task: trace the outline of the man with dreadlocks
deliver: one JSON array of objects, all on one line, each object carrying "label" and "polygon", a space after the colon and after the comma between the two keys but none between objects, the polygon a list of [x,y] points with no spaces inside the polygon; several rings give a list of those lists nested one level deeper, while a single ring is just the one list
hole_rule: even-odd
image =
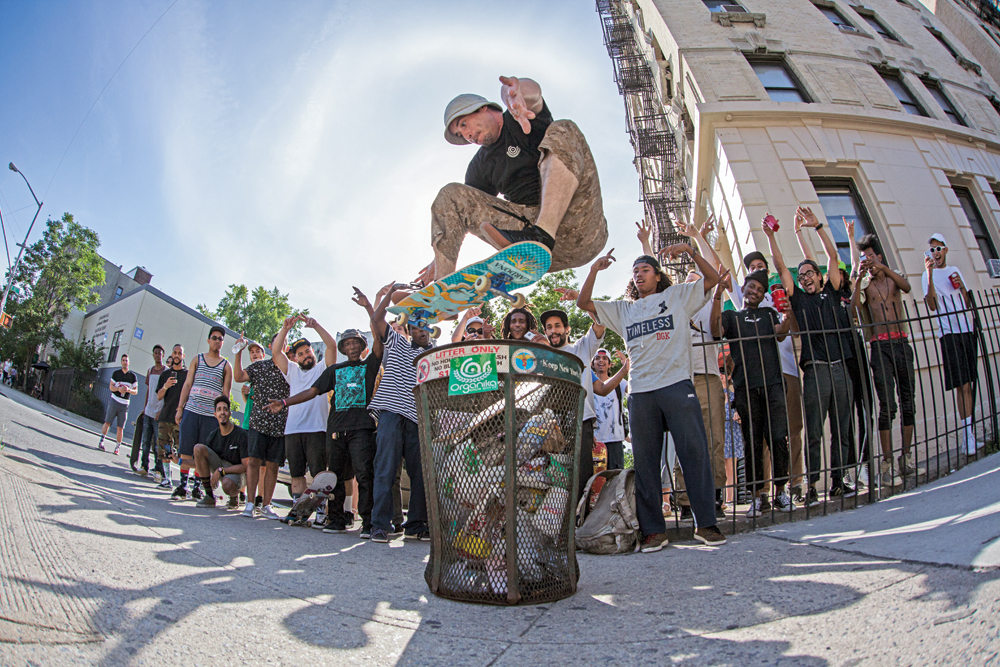
[{"label": "man with dreadlocks", "polygon": [[636,509],[643,538],[641,549],[645,553],[657,551],[667,544],[666,527],[661,508],[660,458],[666,430],[670,432],[685,475],[687,489],[696,523],[695,538],[713,547],[725,543],[725,538],[716,526],[714,483],[705,427],[691,376],[691,337],[688,333],[689,320],[703,307],[720,278],[718,271],[688,244],[675,244],[665,249],[664,254],[672,258],[688,252],[703,278],[674,286],[656,258],[650,255],[642,255],[633,263],[632,278],[626,292],[627,300],[594,301],[592,296],[597,273],[610,267],[614,259],[610,252],[593,264],[577,298],[577,306],[592,315],[597,323],[607,326],[624,337],[631,362],[629,408],[636,476]]},{"label": "man with dreadlocks", "polygon": [[543,344],[547,343],[546,337],[538,332],[538,325],[534,316],[528,308],[515,308],[510,311],[503,320],[501,332],[501,338],[508,340],[524,340]]}]

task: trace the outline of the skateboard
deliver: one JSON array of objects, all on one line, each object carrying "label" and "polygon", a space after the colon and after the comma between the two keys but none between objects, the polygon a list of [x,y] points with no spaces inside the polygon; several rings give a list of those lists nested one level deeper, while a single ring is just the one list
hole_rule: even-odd
[{"label": "skateboard", "polygon": [[504,298],[515,308],[524,307],[525,299],[523,294],[511,294],[511,290],[522,288],[534,284],[545,275],[551,264],[551,252],[544,244],[528,241],[513,244],[485,260],[460,269],[410,295],[395,305],[388,308],[389,312],[400,315],[400,322],[427,330],[434,339],[440,335],[440,328],[434,325],[440,321],[454,316],[470,307],[481,306],[496,297]]},{"label": "skateboard", "polygon": [[337,481],[337,474],[330,472],[322,472],[315,477],[310,485],[293,505],[288,514],[280,519],[282,523],[298,526],[311,526],[310,518],[317,507],[333,494]]}]

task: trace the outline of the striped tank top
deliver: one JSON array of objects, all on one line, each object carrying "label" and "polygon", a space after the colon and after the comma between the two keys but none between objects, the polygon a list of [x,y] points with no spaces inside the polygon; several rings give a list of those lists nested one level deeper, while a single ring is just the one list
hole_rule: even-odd
[{"label": "striped tank top", "polygon": [[224,359],[214,367],[207,364],[203,354],[199,354],[193,382],[185,409],[199,415],[214,416],[214,401],[222,392],[226,365],[229,361]]}]

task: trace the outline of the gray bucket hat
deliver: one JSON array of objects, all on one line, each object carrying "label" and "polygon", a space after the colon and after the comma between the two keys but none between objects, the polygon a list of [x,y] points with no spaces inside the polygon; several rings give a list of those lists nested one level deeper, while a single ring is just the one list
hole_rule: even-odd
[{"label": "gray bucket hat", "polygon": [[458,135],[452,133],[449,129],[451,122],[462,116],[470,114],[485,106],[490,106],[503,113],[503,109],[499,104],[490,101],[479,95],[466,93],[457,96],[447,105],[444,116],[444,136],[449,143],[456,145],[464,145],[470,142]]},{"label": "gray bucket hat", "polygon": [[360,339],[364,348],[368,347],[367,341],[358,329],[347,329],[340,335],[340,339],[337,344],[338,351],[342,354],[346,354],[343,348],[344,343],[348,340],[354,338]]}]

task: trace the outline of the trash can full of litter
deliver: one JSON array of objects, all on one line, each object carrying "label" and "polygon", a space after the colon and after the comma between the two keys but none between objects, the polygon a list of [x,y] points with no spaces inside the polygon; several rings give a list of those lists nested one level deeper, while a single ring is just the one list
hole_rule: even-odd
[{"label": "trash can full of litter", "polygon": [[454,600],[505,605],[539,603],[565,598],[575,593],[578,575],[574,540],[576,488],[585,393],[579,382],[584,364],[573,355],[538,344],[509,340],[464,342],[435,348],[418,357],[416,396],[431,545],[425,578],[433,593]]}]

